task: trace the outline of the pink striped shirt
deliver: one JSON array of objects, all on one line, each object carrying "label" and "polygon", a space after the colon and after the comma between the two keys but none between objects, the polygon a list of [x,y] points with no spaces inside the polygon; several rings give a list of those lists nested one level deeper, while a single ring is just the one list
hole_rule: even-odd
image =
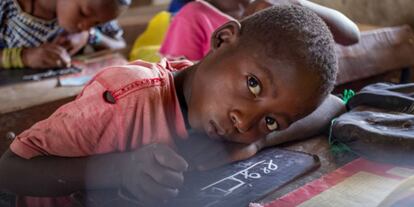
[{"label": "pink striped shirt", "polygon": [[165,56],[165,57],[174,59],[183,57],[190,60],[195,61],[201,60],[210,50],[211,36],[215,30],[233,18],[219,10],[207,2],[199,0],[199,1],[191,2],[185,5],[177,14],[170,25],[160,50],[161,55]]}]

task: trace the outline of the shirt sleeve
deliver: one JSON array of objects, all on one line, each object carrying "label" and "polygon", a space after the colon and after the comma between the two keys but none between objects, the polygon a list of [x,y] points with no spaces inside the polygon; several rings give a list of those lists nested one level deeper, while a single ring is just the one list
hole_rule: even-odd
[{"label": "shirt sleeve", "polygon": [[168,30],[160,50],[160,53],[164,56],[168,58],[179,58],[184,57],[188,59],[193,61],[197,61],[203,58],[203,43],[205,38],[201,29],[197,24],[193,18],[189,17],[189,20],[183,16],[175,16]]},{"label": "shirt sleeve", "polygon": [[112,38],[117,39],[121,38],[123,34],[123,32],[122,28],[121,28],[116,20],[113,20],[106,23],[99,25],[95,27],[97,29],[103,34]]},{"label": "shirt sleeve", "polygon": [[[6,13],[8,9],[6,6],[7,2],[8,1],[2,0],[0,2],[0,28],[1,30],[5,30],[4,27],[5,27],[4,23],[5,23],[4,21]],[[0,42],[3,37],[2,37],[4,32],[0,33]]]},{"label": "shirt sleeve", "polygon": [[48,118],[35,124],[29,129],[18,135],[9,148],[16,154],[27,159],[41,155],[50,155],[70,157],[74,157],[85,156],[93,154],[107,153],[116,150],[117,124],[117,120],[114,115],[116,109],[116,105],[105,102],[102,95],[105,89],[99,82],[93,81],[85,88],[80,96],[75,100],[61,107]]}]

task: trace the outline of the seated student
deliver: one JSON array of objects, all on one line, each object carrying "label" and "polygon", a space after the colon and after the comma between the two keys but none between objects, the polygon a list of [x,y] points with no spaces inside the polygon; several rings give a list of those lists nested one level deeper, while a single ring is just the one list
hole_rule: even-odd
[{"label": "seated student", "polygon": [[158,52],[161,44],[164,38],[172,17],[171,13],[165,11],[161,11],[154,16],[148,23],[146,28],[144,32],[138,36],[133,45],[130,52],[129,56],[129,60],[132,61],[137,60],[141,60],[151,62],[160,62],[161,58]]},{"label": "seated student", "polygon": [[164,39],[171,20],[178,11],[186,4],[194,0],[172,0],[169,6],[167,11],[162,11],[154,15],[154,17],[149,21],[145,31],[136,38],[129,54],[129,61],[139,60],[138,59],[150,62],[159,62],[162,58],[159,53],[160,48],[162,43]]},{"label": "seated student", "polygon": [[220,0],[198,0],[187,4],[178,12],[171,23],[165,38],[161,46],[160,53],[163,56],[172,59],[186,58],[192,61],[198,61],[204,57],[208,52],[210,48],[210,37],[214,30],[234,18],[239,19],[244,15],[247,15],[274,4],[294,4],[301,5],[310,9],[315,12],[327,23],[337,42],[346,45],[358,42],[359,36],[359,31],[354,23],[338,11],[321,6],[306,0],[258,0],[254,1],[246,0],[228,0],[224,1]]},{"label": "seated student", "polygon": [[[230,21],[215,31],[212,37],[212,49],[205,58],[196,64],[186,61],[152,63],[137,61],[124,66],[110,67],[98,73],[75,100],[62,106],[48,118],[35,124],[29,129],[18,135],[0,161],[0,188],[24,197],[19,197],[18,204],[22,206],[62,206],[73,201],[67,196],[75,192],[103,189],[119,189],[146,206],[158,206],[154,203],[176,196],[183,181],[183,172],[187,170],[189,157],[182,157],[189,148],[181,148],[181,144],[200,138],[192,136],[190,130],[197,134],[205,134],[202,140],[225,140],[245,146],[250,146],[260,140],[266,143],[265,136],[273,132],[282,132],[287,129],[295,131],[290,125],[306,116],[316,109],[326,117],[331,117],[344,107],[342,102],[329,94],[333,87],[337,71],[337,63],[332,36],[324,22],[312,12],[305,8],[293,5],[268,8],[239,22]],[[307,120],[316,123],[329,118],[315,117],[311,120]],[[173,77],[173,71],[181,71]],[[246,158],[241,155],[235,159]],[[238,154],[243,154],[245,147]],[[249,149],[247,156],[252,156]]]},{"label": "seated student", "polygon": [[111,21],[127,8],[131,0],[51,0],[47,1],[23,0],[2,0],[0,3],[0,68],[6,69],[11,68],[33,68],[40,69],[44,68],[63,67],[70,65],[70,56],[75,54],[88,43],[99,49],[106,48],[121,48],[125,46],[122,36],[122,31],[115,21]]}]

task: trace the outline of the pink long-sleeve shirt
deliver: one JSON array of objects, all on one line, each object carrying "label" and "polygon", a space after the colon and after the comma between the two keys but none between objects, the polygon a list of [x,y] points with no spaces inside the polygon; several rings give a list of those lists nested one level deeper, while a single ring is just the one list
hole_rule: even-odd
[{"label": "pink long-sleeve shirt", "polygon": [[181,9],[173,19],[172,23],[170,25],[160,50],[161,55],[171,59],[175,59],[183,57],[192,61],[199,61],[210,51],[211,36],[215,30],[227,22],[234,19],[233,18],[219,10],[207,2],[201,0],[188,3]]}]

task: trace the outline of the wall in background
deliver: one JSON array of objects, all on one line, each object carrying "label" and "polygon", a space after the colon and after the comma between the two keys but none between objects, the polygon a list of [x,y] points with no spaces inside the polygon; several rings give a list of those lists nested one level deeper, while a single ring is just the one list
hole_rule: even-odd
[{"label": "wall in background", "polygon": [[414,29],[414,0],[312,0],[313,2],[321,4],[338,10],[342,12],[353,20],[359,23],[379,25],[380,26],[389,26],[405,24],[410,24]]}]

